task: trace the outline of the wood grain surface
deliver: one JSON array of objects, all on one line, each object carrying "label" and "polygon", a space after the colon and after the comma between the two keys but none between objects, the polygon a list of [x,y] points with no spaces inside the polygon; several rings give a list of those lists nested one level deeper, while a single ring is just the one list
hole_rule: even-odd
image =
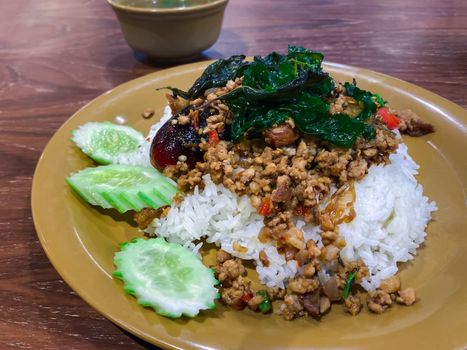
[{"label": "wood grain surface", "polygon": [[[152,64],[142,56],[133,54],[124,41],[113,13],[104,0],[61,1],[57,0],[0,0],[0,233],[2,241],[0,245],[0,349],[156,349],[117,327],[93,310],[64,283],[48,261],[37,239],[31,216],[30,203],[31,182],[36,163],[49,138],[66,119],[87,102],[116,85],[165,67]],[[376,70],[415,83],[463,106],[467,107],[467,0],[394,0],[390,1],[356,0],[268,0],[231,0],[225,15],[223,31],[217,43],[198,59],[220,58],[236,53],[265,54],[273,50],[284,51],[290,42],[325,52],[327,60]]]}]

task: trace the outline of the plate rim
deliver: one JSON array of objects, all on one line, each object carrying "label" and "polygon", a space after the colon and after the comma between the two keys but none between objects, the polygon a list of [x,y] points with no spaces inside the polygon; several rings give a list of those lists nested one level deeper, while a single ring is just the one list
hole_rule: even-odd
[{"label": "plate rim", "polygon": [[[61,131],[84,110],[106,95],[117,93],[121,90],[125,91],[130,85],[136,84],[140,87],[145,81],[151,81],[159,75],[167,75],[178,72],[183,74],[191,69],[196,70],[206,66],[216,60],[207,60],[159,70],[125,82],[114,87],[98,95],[81,107],[63,122],[50,138],[41,153],[36,164],[32,181],[30,203],[34,227],[40,243],[49,261],[60,276],[77,295],[101,315],[123,329],[148,342],[165,349],[173,349],[196,348],[191,344],[179,340],[168,342],[162,337],[152,336],[127,322],[114,316],[101,308],[99,304],[82,291],[78,284],[73,280],[72,273],[54,259],[53,254],[49,249],[44,232],[46,230],[38,224],[37,193],[38,183],[37,174],[42,165],[45,154],[49,151],[50,145]],[[331,62],[323,62],[324,68],[358,72],[359,75],[374,76],[384,79],[388,79],[404,86],[404,90],[391,84],[392,87],[405,92],[410,89],[410,94],[420,102],[425,103],[424,100],[437,101],[429,105],[443,115],[446,120],[460,128],[460,132],[467,136],[467,111],[461,106],[429,90],[396,77],[364,68]],[[426,96],[422,99],[415,97],[422,94]],[[453,115],[457,118],[451,118],[449,114]]]}]

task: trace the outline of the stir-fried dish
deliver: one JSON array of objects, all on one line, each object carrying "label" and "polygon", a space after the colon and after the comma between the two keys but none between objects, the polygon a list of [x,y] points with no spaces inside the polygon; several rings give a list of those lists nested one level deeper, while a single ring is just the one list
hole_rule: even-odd
[{"label": "stir-fried dish", "polygon": [[[147,139],[130,127],[108,123],[89,123],[75,131],[73,140],[87,154],[99,163],[107,165],[86,169],[69,177],[68,182],[86,200],[92,204],[125,212],[133,209],[135,220],[148,238],[127,243],[116,256],[116,277],[123,280],[127,292],[137,297],[139,303],[169,317],[194,316],[201,310],[214,307],[215,299],[237,310],[247,308],[265,314],[273,311],[288,320],[303,316],[322,317],[337,303],[352,315],[358,314],[366,304],[369,311],[379,314],[395,304],[412,305],[416,300],[415,289],[403,286],[398,275],[398,264],[412,259],[425,237],[425,229],[436,206],[425,197],[415,178],[418,166],[410,157],[400,135],[420,136],[433,132],[434,127],[409,110],[395,111],[382,96],[363,89],[355,82],[337,82],[322,67],[323,54],[291,45],[287,54],[272,53],[249,60],[241,55],[219,60],[209,65],[187,92],[174,87],[158,87],[166,90],[169,109],[163,119],[153,126]],[[215,267],[195,264],[200,248],[207,243],[214,243],[218,248]],[[262,286],[254,288],[243,264],[252,260]]]}]

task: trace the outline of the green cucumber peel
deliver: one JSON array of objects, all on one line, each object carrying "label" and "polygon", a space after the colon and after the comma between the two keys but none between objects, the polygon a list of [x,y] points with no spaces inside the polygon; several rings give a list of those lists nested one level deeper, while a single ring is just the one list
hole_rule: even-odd
[{"label": "green cucumber peel", "polygon": [[194,317],[198,315],[200,311],[215,308],[215,300],[220,297],[216,286],[219,282],[214,276],[214,271],[204,265],[198,257],[191,251],[175,243],[169,243],[161,238],[155,238],[147,239],[139,238],[120,245],[121,250],[114,255],[114,262],[116,269],[113,273],[114,277],[124,282],[124,292],[137,298],[137,304],[154,309],[160,315],[172,318],[178,318],[183,316]]}]

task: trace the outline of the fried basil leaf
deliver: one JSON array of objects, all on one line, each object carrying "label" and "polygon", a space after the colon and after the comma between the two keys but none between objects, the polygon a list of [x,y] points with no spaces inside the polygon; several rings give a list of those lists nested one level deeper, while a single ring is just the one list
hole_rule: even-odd
[{"label": "fried basil leaf", "polygon": [[297,100],[294,104],[290,106],[291,114],[297,127],[301,132],[317,136],[321,139],[332,143],[340,147],[347,148],[351,148],[359,136],[363,136],[369,138],[373,136],[374,129],[369,125],[343,114],[329,115],[329,105],[323,101],[320,97],[311,95],[304,93]]},{"label": "fried basil leaf", "polygon": [[236,96],[233,97],[228,94],[221,97],[229,104],[230,100],[237,98],[237,93],[243,93],[245,97],[249,102],[272,103],[289,100],[297,93],[303,91],[318,95],[328,95],[334,88],[334,84],[328,74],[322,71],[321,64],[323,58],[322,54],[310,51],[302,47],[289,46],[289,53],[285,55],[274,52],[264,57],[256,56],[253,61],[244,69],[243,76],[243,85],[237,90],[230,93]]},{"label": "fried basil leaf", "polygon": [[303,133],[314,135],[324,140],[332,143],[340,147],[347,148],[352,147],[358,137],[363,136],[369,138],[374,137],[374,129],[369,125],[343,114],[333,115],[329,115],[329,105],[318,96],[314,96],[307,93],[301,93],[294,96],[289,102],[281,103],[275,105],[267,104],[253,104],[248,102],[245,97],[239,94],[236,99],[231,100],[231,109],[234,114],[234,119],[232,125],[232,141],[237,142],[245,133],[249,136],[255,136],[270,127],[284,122],[289,118],[293,119],[298,129]]},{"label": "fried basil leaf", "polygon": [[243,75],[244,68],[248,66],[250,62],[245,62],[245,55],[236,55],[226,59],[220,59],[209,65],[204,71],[202,75],[198,78],[190,89],[186,92],[182,90],[169,87],[163,87],[166,89],[170,89],[175,96],[180,96],[186,99],[193,99],[203,94],[207,89],[225,86],[228,81]]},{"label": "fried basil leaf", "polygon": [[223,86],[230,80],[243,75],[243,85],[220,97],[228,106],[233,115],[231,135],[233,141],[237,142],[244,136],[253,137],[270,127],[284,122],[289,118],[293,119],[297,127],[302,133],[314,135],[337,146],[347,148],[352,147],[358,137],[362,136],[368,139],[375,137],[375,129],[364,121],[374,116],[377,109],[385,104],[381,96],[358,88],[355,81],[343,84],[347,95],[357,100],[362,107],[362,112],[355,118],[342,114],[330,115],[328,99],[335,89],[334,81],[322,68],[323,54],[298,46],[289,46],[287,54],[272,53],[266,56],[256,56],[252,62],[245,62],[245,56],[241,55],[219,60],[208,66],[201,76],[187,92],[169,87],[173,94],[188,99],[192,99],[203,94],[207,89]]},{"label": "fried basil leaf", "polygon": [[344,82],[344,87],[346,90],[346,95],[352,97],[363,104],[363,109],[361,113],[355,119],[361,120],[365,120],[375,115],[377,109],[385,105],[385,101],[377,94],[372,94],[371,92],[358,88],[355,78],[352,83]]},{"label": "fried basil leaf", "polygon": [[301,46],[297,46],[289,45],[288,50],[288,54],[287,56],[289,61],[293,62],[302,66],[302,68],[317,70],[321,70],[321,64],[324,58],[323,53],[311,51]]},{"label": "fried basil leaf", "polygon": [[188,92],[192,98],[198,97],[200,95],[206,90],[210,88],[225,86],[228,81],[236,78],[243,74],[244,68],[248,66],[249,63],[245,61],[245,55],[236,55],[231,57],[228,59],[220,59],[209,65],[202,74],[195,82]]}]

